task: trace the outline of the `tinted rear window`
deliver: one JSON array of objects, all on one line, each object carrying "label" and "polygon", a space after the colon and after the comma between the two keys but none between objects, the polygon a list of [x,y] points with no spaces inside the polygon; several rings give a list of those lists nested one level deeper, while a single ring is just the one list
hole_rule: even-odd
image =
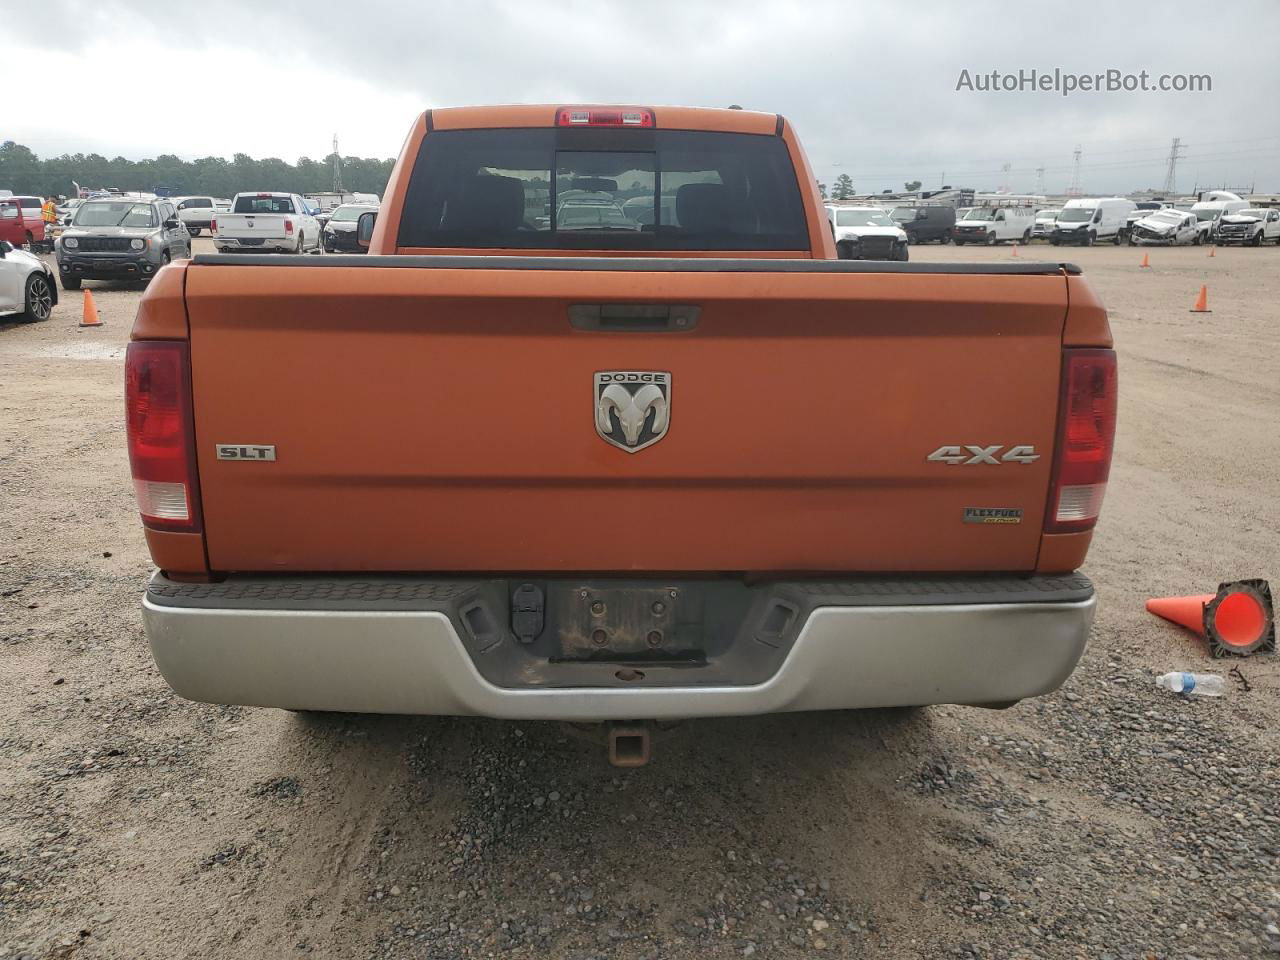
[{"label": "tinted rear window", "polygon": [[291,197],[272,197],[240,196],[235,201],[233,212],[239,214],[281,214],[294,213]]},{"label": "tinted rear window", "polygon": [[443,131],[426,135],[410,179],[397,243],[411,247],[639,250],[801,250],[809,248],[802,200],[786,145],[776,136],[685,131],[550,128]]}]

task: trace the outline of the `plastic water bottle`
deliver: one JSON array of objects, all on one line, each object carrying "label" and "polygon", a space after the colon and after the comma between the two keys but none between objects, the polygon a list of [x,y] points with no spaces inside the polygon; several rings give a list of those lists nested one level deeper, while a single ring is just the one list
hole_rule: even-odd
[{"label": "plastic water bottle", "polygon": [[1156,685],[1176,693],[1191,694],[1207,696],[1222,696],[1225,692],[1224,679],[1220,676],[1209,674],[1199,674],[1183,672],[1171,672],[1156,678]]}]

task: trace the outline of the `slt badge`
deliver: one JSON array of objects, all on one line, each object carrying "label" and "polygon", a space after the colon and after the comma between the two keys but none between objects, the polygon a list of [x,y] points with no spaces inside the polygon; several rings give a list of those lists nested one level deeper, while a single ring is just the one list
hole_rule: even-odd
[{"label": "slt badge", "polygon": [[599,436],[607,442],[629,453],[635,453],[657,442],[665,436],[669,428],[671,403],[671,373],[655,371],[604,371],[595,373],[593,396],[595,426]]}]

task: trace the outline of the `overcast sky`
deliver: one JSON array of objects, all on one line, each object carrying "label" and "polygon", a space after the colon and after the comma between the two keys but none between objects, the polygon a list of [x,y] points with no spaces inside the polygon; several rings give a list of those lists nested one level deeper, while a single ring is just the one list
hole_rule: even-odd
[{"label": "overcast sky", "polygon": [[[462,0],[458,2],[186,0],[6,0],[4,22],[32,58],[21,82],[11,71],[0,101],[0,138],[22,142],[42,156],[83,151],[138,158],[160,154],[322,158],[336,130],[344,155],[393,157],[416,112],[432,106],[517,102],[729,105],[782,113],[797,127],[821,180],[848,173],[858,191],[900,188],[905,179],[1025,192],[1035,190],[1040,166],[1049,192],[1062,192],[1071,180],[1073,148],[1082,146],[1081,185],[1087,194],[1162,186],[1171,138],[1180,136],[1186,149],[1177,169],[1177,189],[1227,183],[1280,193],[1280,2],[1008,2],[783,2]],[[1034,69],[1089,74],[1106,70],[1212,76],[1212,92],[1081,93],[956,91],[960,76]]]}]

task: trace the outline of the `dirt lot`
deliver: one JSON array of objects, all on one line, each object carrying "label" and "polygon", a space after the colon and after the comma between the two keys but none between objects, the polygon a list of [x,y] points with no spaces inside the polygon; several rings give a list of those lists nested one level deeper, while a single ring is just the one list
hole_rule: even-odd
[{"label": "dirt lot", "polygon": [[[316,723],[277,711],[197,705],[174,697],[154,668],[141,632],[138,599],[150,567],[134,511],[121,425],[121,361],[138,291],[95,285],[105,329],[79,331],[80,296],[70,295],[41,326],[0,323],[0,831],[0,958],[423,957],[653,958],[849,956],[888,958],[1237,958],[1280,952],[1280,665],[1274,656],[1244,660],[1224,699],[1183,699],[1154,688],[1150,677],[1175,667],[1224,673],[1234,664],[1208,661],[1199,642],[1143,613],[1147,596],[1210,591],[1220,580],[1259,575],[1280,583],[1280,377],[1280,249],[1154,250],[1149,271],[1130,247],[1070,250],[1110,308],[1121,360],[1120,440],[1106,507],[1087,569],[1100,587],[1099,617],[1085,662],[1059,693],[1003,712],[944,707],[919,712],[792,716],[686,724],[660,743],[653,766],[626,774],[607,767],[599,751],[546,724],[359,717]],[[914,259],[1007,259],[1010,249],[915,247]],[[1208,282],[1212,314],[1188,313],[1201,282]]]}]

